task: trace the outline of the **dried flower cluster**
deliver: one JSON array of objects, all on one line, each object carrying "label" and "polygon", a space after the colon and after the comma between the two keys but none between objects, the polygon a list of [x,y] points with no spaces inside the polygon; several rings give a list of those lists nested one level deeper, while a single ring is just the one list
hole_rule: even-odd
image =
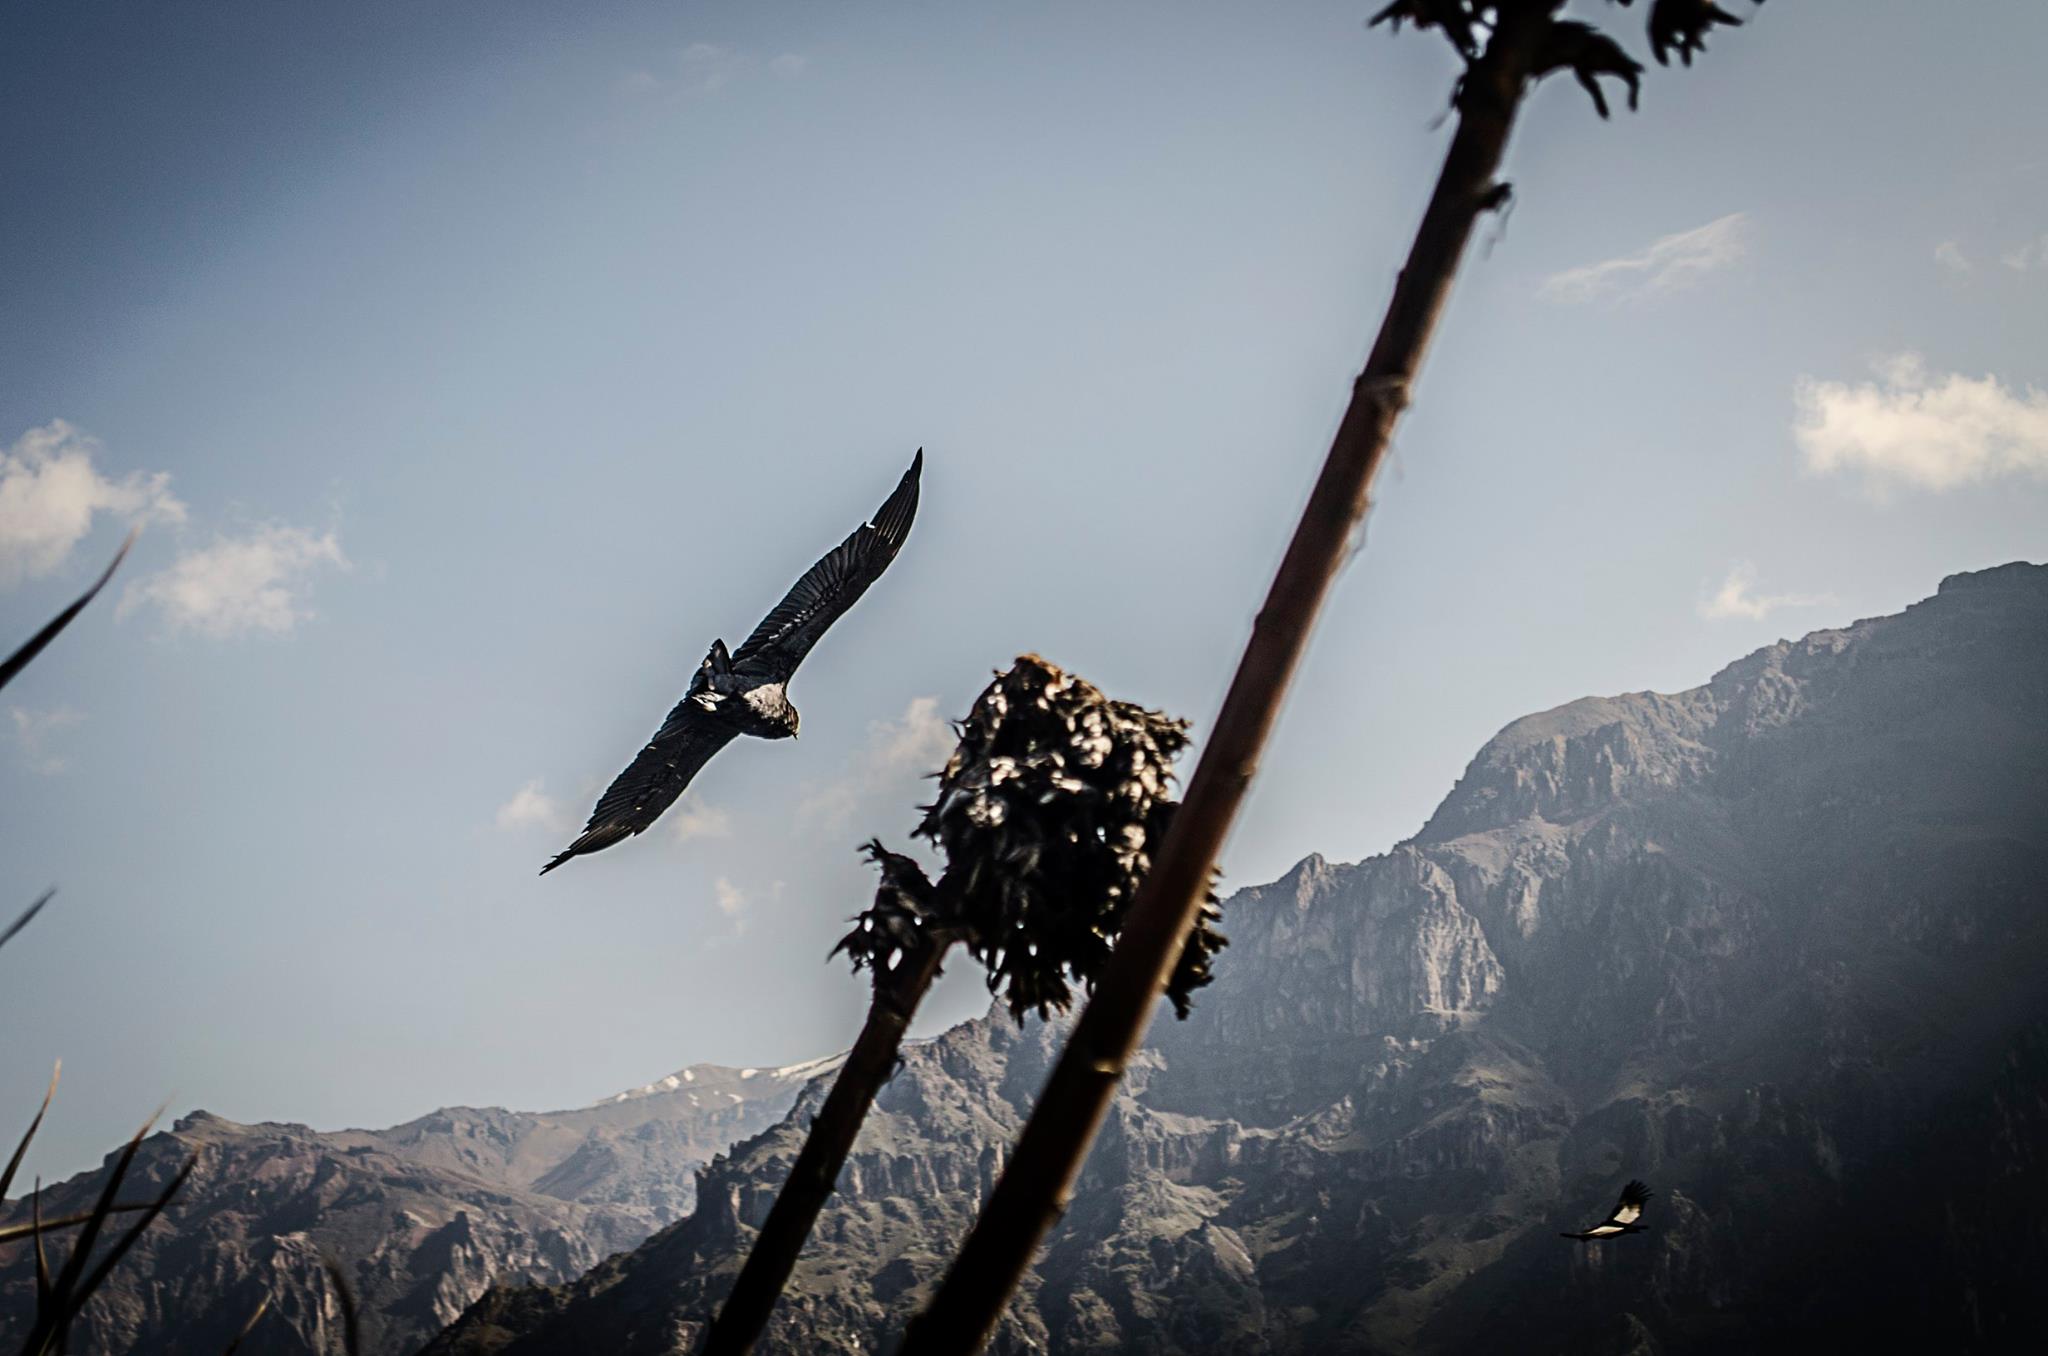
[{"label": "dried flower cluster", "polygon": [[[949,864],[938,885],[929,885],[915,863],[874,843],[867,849],[884,872],[875,903],[841,944],[856,964],[886,972],[922,931],[959,939],[987,970],[989,985],[1017,1016],[1069,1007],[1074,980],[1090,986],[1099,975],[1173,811],[1172,763],[1187,745],[1186,722],[1106,696],[1090,684],[1035,656],[1024,656],[985,689],[960,727],[960,744],[940,775],[939,793],[916,832],[938,844]],[[1209,981],[1209,960],[1224,944],[1213,896],[1169,984],[1169,996],[1184,1017],[1191,991]]]},{"label": "dried flower cluster", "polygon": [[[1589,94],[1600,117],[1608,118],[1610,110],[1596,77],[1605,76],[1619,80],[1628,88],[1630,108],[1636,108],[1643,68],[1612,39],[1587,23],[1555,17],[1565,0],[1520,0],[1526,8],[1543,10],[1547,18],[1532,73],[1539,79],[1555,71],[1569,70]],[[1485,55],[1480,39],[1495,32],[1507,0],[1394,0],[1370,19],[1370,25],[1384,24],[1397,33],[1404,23],[1440,31],[1467,63],[1476,63]],[[1689,67],[1695,52],[1705,52],[1705,38],[1716,26],[1740,26],[1741,20],[1711,0],[1653,0],[1646,27],[1656,61],[1664,66],[1673,52]],[[1633,0],[1614,0],[1626,8]]]}]

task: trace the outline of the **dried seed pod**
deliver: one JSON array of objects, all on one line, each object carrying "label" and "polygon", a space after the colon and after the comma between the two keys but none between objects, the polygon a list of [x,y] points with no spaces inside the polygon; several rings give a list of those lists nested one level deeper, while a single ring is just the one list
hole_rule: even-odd
[{"label": "dried seed pod", "polygon": [[1404,21],[1413,23],[1417,30],[1437,27],[1467,60],[1477,56],[1478,47],[1473,33],[1475,16],[1461,0],[1394,0],[1369,20],[1368,28],[1385,23],[1397,34]]},{"label": "dried seed pod", "polygon": [[1690,67],[1694,51],[1705,52],[1705,37],[1716,25],[1740,26],[1741,20],[1721,8],[1712,0],[1657,0],[1648,19],[1648,31],[1655,58],[1660,65],[1668,65],[1668,52],[1676,51],[1684,65]]},{"label": "dried seed pod", "polygon": [[1637,108],[1643,67],[1608,37],[1586,23],[1569,20],[1553,21],[1543,38],[1534,69],[1538,77],[1568,66],[1591,98],[1600,118],[1609,118],[1610,109],[1595,77],[1604,75],[1621,80],[1628,88],[1630,110]]},{"label": "dried seed pod", "polygon": [[[859,966],[885,972],[921,929],[942,928],[962,939],[1014,1016],[1069,1007],[1075,981],[1089,987],[1100,973],[1173,810],[1173,761],[1187,747],[1187,722],[1103,695],[1096,687],[1035,656],[1024,656],[985,689],[960,727],[960,743],[939,777],[939,793],[916,832],[938,845],[949,865],[935,886],[912,861],[872,843],[866,849],[883,871],[875,903],[840,944]],[[1209,980],[1208,960],[1223,944],[1212,903],[1168,987],[1178,1011],[1185,1015],[1189,992]]]}]

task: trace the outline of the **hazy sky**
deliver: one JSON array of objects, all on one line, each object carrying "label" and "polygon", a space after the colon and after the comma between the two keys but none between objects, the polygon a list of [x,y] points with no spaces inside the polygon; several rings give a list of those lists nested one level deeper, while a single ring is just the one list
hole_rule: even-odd
[{"label": "hazy sky", "polygon": [[[0,644],[28,634],[98,571],[132,520],[148,527],[110,593],[0,698],[0,914],[59,883],[57,902],[0,956],[0,1122],[25,1121],[55,1055],[67,1072],[36,1169],[75,1170],[165,1098],[239,1118],[384,1125],[446,1103],[578,1105],[692,1062],[786,1063],[845,1045],[866,991],[825,953],[871,889],[854,847],[876,832],[901,846],[946,733],[994,667],[1035,649],[1127,698],[1210,719],[1435,176],[1452,63],[1440,39],[1365,30],[1373,4],[110,4],[85,0],[0,11]],[[2048,554],[2048,107],[2037,77],[2048,13],[2037,1],[1779,0],[1690,71],[1650,71],[1640,114],[1601,123],[1568,80],[1540,92],[1510,157],[1517,204],[1462,277],[1358,558],[1336,594],[1224,866],[1232,883],[1267,880],[1310,851],[1358,859],[1412,834],[1484,740],[1509,719],[1590,693],[1689,687],[1761,643],[1901,607],[1954,571]],[[813,654],[795,684],[802,741],[732,746],[654,832],[540,880],[535,873],[660,720],[713,636],[739,641],[797,574],[877,505],[919,444],[928,450],[922,514],[898,563]],[[986,1002],[964,962],[920,1025],[935,1030]],[[1604,18],[1643,57],[1641,5]]]}]

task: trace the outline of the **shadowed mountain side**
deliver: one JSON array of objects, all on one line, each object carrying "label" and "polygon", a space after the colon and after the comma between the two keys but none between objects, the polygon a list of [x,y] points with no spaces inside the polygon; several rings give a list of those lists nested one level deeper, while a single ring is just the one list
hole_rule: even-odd
[{"label": "shadowed mountain side", "polygon": [[[829,1058],[783,1069],[742,1070],[700,1065],[588,1108],[547,1114],[450,1107],[387,1130],[318,1132],[293,1124],[242,1125],[198,1111],[145,1143],[138,1161],[137,1192],[167,1176],[189,1151],[201,1154],[198,1167],[174,1206],[143,1238],[87,1309],[75,1349],[97,1352],[219,1353],[266,1295],[271,1310],[239,1349],[250,1356],[341,1351],[338,1323],[319,1264],[322,1252],[337,1257],[358,1288],[366,1353],[409,1352],[456,1316],[494,1278],[567,1281],[691,1209],[695,1169],[725,1145],[781,1118],[807,1079],[836,1066]],[[16,1326],[33,1310],[33,1254],[27,1242],[0,1248],[0,1347],[19,1337]],[[102,1175],[91,1172],[44,1189],[44,1214],[88,1208]],[[28,1203],[17,1199],[0,1211],[0,1223],[27,1219]]]},{"label": "shadowed mountain side", "polygon": [[[2048,1262],[2048,841],[2048,568],[2019,565],[1954,578],[1907,612],[1761,649],[1688,693],[1589,700],[1517,722],[1488,744],[1416,839],[1355,866],[1309,859],[1276,884],[1239,892],[1225,909],[1232,945],[1188,1022],[1159,1021],[1075,1197],[991,1349],[1010,1352],[1452,1352],[1514,1334],[1521,1350],[1631,1353],[1876,1344],[1987,1350],[2039,1332],[2031,1281]],[[914,1053],[884,1095],[760,1350],[882,1352],[939,1278],[1047,1069],[1049,1035],[984,1018]],[[805,1107],[710,1165],[694,1215],[568,1287],[493,1289],[431,1347],[434,1353],[672,1352],[686,1347],[730,1277],[795,1152]],[[1606,1211],[1629,1176],[1655,1184],[1643,1234],[1590,1246],[1555,1237]]]}]

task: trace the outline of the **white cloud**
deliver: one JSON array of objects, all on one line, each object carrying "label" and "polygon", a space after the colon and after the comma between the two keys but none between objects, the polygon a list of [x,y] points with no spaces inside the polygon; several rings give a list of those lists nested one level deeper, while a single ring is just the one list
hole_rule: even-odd
[{"label": "white cloud", "polygon": [[1966,273],[1972,271],[1973,266],[1956,241],[1946,240],[1937,245],[1934,252],[1934,258],[1939,265],[1953,273]]},{"label": "white cloud", "polygon": [[1554,274],[1543,282],[1538,294],[1549,300],[1566,303],[1586,302],[1607,297],[1641,298],[1684,289],[1708,274],[1738,262],[1746,253],[1751,224],[1746,213],[1734,213],[1693,229],[1660,238],[1640,252]]},{"label": "white cloud", "polygon": [[2001,255],[2001,261],[2007,268],[2017,271],[2027,271],[2048,268],[2048,232]]},{"label": "white cloud", "polygon": [[1703,617],[1716,620],[1736,618],[1761,619],[1780,608],[1817,606],[1830,603],[1834,600],[1826,595],[1792,594],[1755,594],[1756,571],[1753,565],[1745,561],[1735,563],[1729,570],[1717,591],[1702,600],[1698,610]]},{"label": "white cloud", "polygon": [[183,552],[170,567],[129,586],[118,611],[123,616],[144,603],[158,606],[170,630],[192,629],[215,638],[254,630],[285,633],[313,615],[304,600],[310,577],[320,566],[349,567],[333,530],[320,534],[282,524],[266,524],[238,537],[217,533],[211,545]]},{"label": "white cloud", "polygon": [[867,740],[849,761],[841,776],[823,786],[809,788],[798,808],[799,819],[834,832],[844,832],[867,803],[884,798],[876,811],[889,823],[911,812],[912,802],[904,798],[905,783],[939,770],[958,742],[949,722],[938,714],[938,698],[927,695],[910,700],[900,720],[871,722]]},{"label": "white cloud", "polygon": [[27,766],[37,773],[53,775],[64,772],[69,764],[68,758],[49,752],[50,735],[81,723],[84,714],[68,706],[39,711],[17,706],[10,708],[16,743]]},{"label": "white cloud", "polygon": [[545,793],[542,779],[537,778],[528,782],[496,811],[495,822],[500,830],[519,831],[536,828],[556,833],[566,832],[575,826],[561,803]]},{"label": "white cloud", "polygon": [[1993,375],[1931,374],[1917,355],[1905,354],[1877,364],[1878,381],[1852,384],[1802,377],[1795,386],[1795,436],[1809,471],[1816,473],[1861,472],[1880,490],[1896,484],[1938,491],[2004,476],[2048,477],[2048,396],[2037,389],[2011,390]]},{"label": "white cloud", "polygon": [[668,816],[674,838],[680,842],[703,838],[726,838],[732,835],[731,817],[724,809],[705,802],[693,792],[685,792]]},{"label": "white cloud", "polygon": [[713,887],[715,903],[720,912],[733,923],[734,936],[745,930],[745,914],[749,906],[748,897],[726,877],[720,876],[714,882]]},{"label": "white cloud", "polygon": [[705,42],[693,42],[683,49],[678,60],[678,67],[684,86],[708,94],[721,88],[746,65],[750,60],[728,47]]},{"label": "white cloud", "polygon": [[47,574],[62,565],[75,545],[90,531],[95,514],[105,512],[133,522],[184,520],[185,506],[168,492],[168,474],[135,472],[119,479],[107,478],[92,463],[101,446],[61,419],[23,434],[9,449],[0,450],[0,587],[9,587],[24,579]]},{"label": "white cloud", "polygon": [[616,83],[617,92],[627,97],[645,98],[670,90],[694,97],[710,97],[766,69],[769,74],[786,80],[801,76],[808,69],[809,57],[797,52],[783,52],[764,62],[757,54],[721,44],[699,41],[682,48],[675,56],[672,69],[666,74],[657,69],[639,68],[626,73]]}]

